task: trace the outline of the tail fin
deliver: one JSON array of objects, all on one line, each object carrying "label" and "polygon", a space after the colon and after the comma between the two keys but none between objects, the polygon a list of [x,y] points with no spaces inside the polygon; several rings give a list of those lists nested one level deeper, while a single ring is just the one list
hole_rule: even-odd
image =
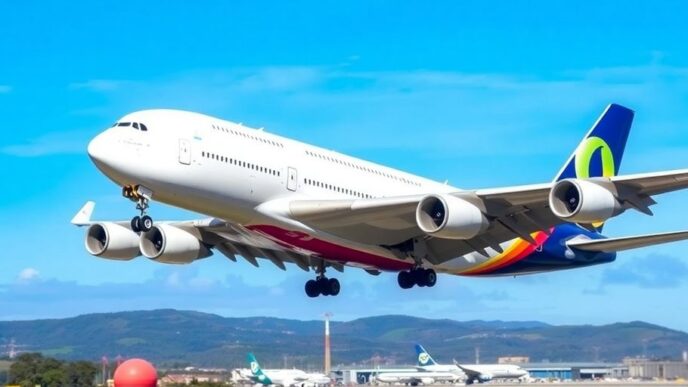
[{"label": "tail fin", "polygon": [[253,353],[248,353],[247,358],[250,368],[252,374],[259,383],[266,384],[272,384],[272,381],[263,372]]},{"label": "tail fin", "polygon": [[424,366],[435,365],[437,364],[430,355],[423,347],[422,345],[416,343],[415,347],[417,356],[417,362],[419,366]]},{"label": "tail fin", "polygon": [[608,177],[615,176],[619,170],[626,143],[630,130],[634,115],[632,110],[616,104],[610,104],[606,108],[557,175],[555,181],[570,178]]}]

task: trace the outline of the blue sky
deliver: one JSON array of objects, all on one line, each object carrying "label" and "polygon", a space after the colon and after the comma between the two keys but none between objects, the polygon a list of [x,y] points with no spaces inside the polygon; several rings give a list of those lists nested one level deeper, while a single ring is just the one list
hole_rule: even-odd
[{"label": "blue sky", "polygon": [[[622,253],[614,264],[574,271],[515,278],[481,279],[441,276],[436,288],[400,291],[393,273],[375,278],[353,269],[338,275],[344,288],[339,298],[306,299],[302,285],[311,275],[292,268],[285,273],[266,263],[258,270],[244,262],[233,263],[219,255],[184,267],[163,266],[142,258],[125,264],[90,257],[83,249],[83,230],[69,226],[69,220],[87,199],[97,201],[96,218],[129,219],[132,205],[119,196],[119,189],[96,171],[84,152],[89,139],[129,111],[159,107],[200,111],[410,171],[468,189],[549,181],[606,104],[617,101],[637,111],[621,172],[630,173],[688,167],[688,53],[684,47],[686,2],[485,2],[298,1],[30,2],[0,3],[0,161],[2,165],[0,285],[0,319],[23,319],[68,316],[91,312],[169,307],[201,310],[229,316],[265,315],[313,320],[329,310],[338,320],[389,313],[460,319],[539,320],[555,324],[602,323],[643,320],[688,331],[688,259],[683,254],[688,242]],[[604,231],[613,236],[688,228],[686,191],[661,196],[653,218],[631,213],[609,222]],[[189,219],[196,215],[154,203],[154,217]]]}]

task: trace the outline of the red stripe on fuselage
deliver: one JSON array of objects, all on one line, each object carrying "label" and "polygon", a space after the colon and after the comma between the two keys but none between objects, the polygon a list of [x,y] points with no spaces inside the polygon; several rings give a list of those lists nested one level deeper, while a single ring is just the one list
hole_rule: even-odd
[{"label": "red stripe on fuselage", "polygon": [[404,270],[411,268],[414,264],[382,256],[361,251],[321,240],[302,232],[286,230],[278,227],[267,225],[256,225],[246,227],[253,231],[260,232],[286,244],[302,249],[316,253],[326,259],[337,261],[344,263],[355,263],[383,270],[397,271]]}]

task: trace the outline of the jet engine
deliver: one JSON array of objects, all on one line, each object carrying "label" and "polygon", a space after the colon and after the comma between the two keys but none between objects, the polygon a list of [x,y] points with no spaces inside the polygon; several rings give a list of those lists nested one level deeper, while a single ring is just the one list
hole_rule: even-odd
[{"label": "jet engine", "polygon": [[91,254],[103,258],[115,260],[130,260],[140,255],[139,246],[139,236],[130,229],[117,223],[107,222],[91,224],[87,230],[85,240],[85,248]]},{"label": "jet engine", "polygon": [[623,212],[623,208],[615,194],[608,189],[597,183],[585,180],[573,179],[565,179],[556,183],[550,192],[549,199],[550,208],[555,215],[561,219],[566,221],[578,223],[592,223],[604,221]]},{"label": "jet engine", "polygon": [[491,381],[493,378],[494,377],[490,374],[480,374],[477,378],[480,383],[483,383]]},{"label": "jet engine", "polygon": [[177,264],[185,264],[212,255],[212,251],[194,235],[182,229],[166,224],[159,224],[153,226],[149,231],[141,234],[139,247],[142,254],[148,258],[162,263]]},{"label": "jet engine", "polygon": [[416,210],[416,221],[420,229],[427,234],[441,238],[452,239],[469,239],[474,237],[487,229],[489,223],[481,210],[475,205],[463,199],[448,195],[438,195],[432,194],[426,196],[420,200]]}]

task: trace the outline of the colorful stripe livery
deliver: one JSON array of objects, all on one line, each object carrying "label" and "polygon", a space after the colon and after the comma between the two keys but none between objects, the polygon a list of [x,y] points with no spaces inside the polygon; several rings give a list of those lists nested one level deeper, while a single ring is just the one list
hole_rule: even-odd
[{"label": "colorful stripe livery", "polygon": [[489,259],[485,262],[477,266],[459,273],[462,275],[485,275],[503,268],[526,257],[541,247],[547,241],[548,237],[547,233],[543,232],[536,232],[531,235],[537,244],[533,244],[520,238],[511,243],[502,253]]}]

